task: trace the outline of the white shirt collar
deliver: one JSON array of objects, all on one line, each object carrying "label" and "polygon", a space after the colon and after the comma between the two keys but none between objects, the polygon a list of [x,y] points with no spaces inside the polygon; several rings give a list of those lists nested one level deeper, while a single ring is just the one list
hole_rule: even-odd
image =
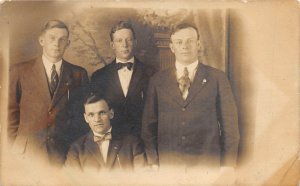
[{"label": "white shirt collar", "polygon": [[93,130],[94,137],[95,136],[102,137],[107,133],[112,131],[112,127],[110,127],[110,129],[104,134],[95,133]]},{"label": "white shirt collar", "polygon": [[134,57],[131,58],[125,62],[120,60],[121,59],[116,58],[116,63],[124,63],[129,62],[134,63]]},{"label": "white shirt collar", "polygon": [[188,65],[187,66],[183,65],[177,61],[175,63],[176,70],[181,72],[182,71],[183,71],[186,66],[189,72],[193,72],[197,67],[199,62],[197,59],[196,61]]},{"label": "white shirt collar", "polygon": [[43,63],[47,73],[47,75],[51,74],[51,70],[54,63],[55,64],[56,70],[58,74],[58,76],[60,76],[60,72],[62,63],[62,59],[59,61],[55,63],[50,62],[43,54],[42,59]]}]

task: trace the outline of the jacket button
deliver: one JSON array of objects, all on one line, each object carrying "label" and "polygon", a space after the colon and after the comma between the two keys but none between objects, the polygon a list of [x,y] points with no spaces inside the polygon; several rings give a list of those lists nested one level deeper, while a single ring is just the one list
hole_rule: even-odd
[{"label": "jacket button", "polygon": [[182,111],[186,111],[186,107],[185,109],[183,106]]},{"label": "jacket button", "polygon": [[186,123],[184,121],[180,124],[185,125]]},{"label": "jacket button", "polygon": [[184,136],[182,136],[182,140],[185,140],[187,138]]}]

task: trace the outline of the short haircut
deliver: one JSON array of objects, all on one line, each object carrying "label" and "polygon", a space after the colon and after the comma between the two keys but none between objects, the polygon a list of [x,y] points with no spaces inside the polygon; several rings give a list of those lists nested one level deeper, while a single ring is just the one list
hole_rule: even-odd
[{"label": "short haircut", "polygon": [[45,33],[46,31],[51,29],[54,28],[59,28],[66,29],[66,30],[68,34],[69,37],[69,30],[65,23],[59,20],[49,20],[44,26],[41,32],[41,35]]},{"label": "short haircut", "polygon": [[110,38],[112,42],[113,40],[113,34],[117,31],[123,29],[127,29],[131,30],[133,35],[134,39],[136,39],[135,34],[135,32],[133,28],[131,23],[128,21],[122,21],[118,22],[116,25],[115,24],[112,28],[110,32]]},{"label": "short haircut", "polygon": [[84,105],[95,103],[102,100],[106,102],[110,110],[111,108],[110,104],[109,102],[102,93],[94,92],[90,92],[85,96],[84,101]]},{"label": "short haircut", "polygon": [[180,30],[188,28],[192,28],[196,31],[197,35],[197,39],[199,39],[199,33],[197,27],[191,24],[187,23],[182,23],[177,25],[171,29],[170,36],[174,35],[174,34]]}]

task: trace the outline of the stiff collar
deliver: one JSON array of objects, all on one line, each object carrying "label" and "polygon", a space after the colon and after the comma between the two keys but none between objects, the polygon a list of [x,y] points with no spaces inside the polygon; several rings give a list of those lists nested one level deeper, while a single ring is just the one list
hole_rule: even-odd
[{"label": "stiff collar", "polygon": [[129,60],[125,61],[126,62],[119,60],[121,59],[116,58],[116,63],[125,63],[129,62],[134,63],[134,57],[130,58]]},{"label": "stiff collar", "polygon": [[183,65],[177,61],[175,62],[175,66],[177,71],[183,71],[186,66],[189,72],[190,72],[194,71],[197,67],[199,63],[199,62],[197,59],[196,61],[188,65],[187,66]]},{"label": "stiff collar", "polygon": [[47,72],[51,72],[51,71],[53,64],[55,64],[56,70],[58,72],[58,76],[60,74],[59,71],[60,73],[62,63],[62,59],[55,63],[53,63],[50,61],[43,55],[42,58],[43,63],[45,68]]}]

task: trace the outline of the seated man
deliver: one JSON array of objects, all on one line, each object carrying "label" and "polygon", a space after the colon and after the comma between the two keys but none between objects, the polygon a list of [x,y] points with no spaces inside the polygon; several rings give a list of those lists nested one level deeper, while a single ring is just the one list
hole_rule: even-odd
[{"label": "seated man", "polygon": [[68,153],[66,163],[65,162],[66,167],[75,167],[80,169],[83,171],[90,169],[103,170],[110,170],[114,169],[125,170],[131,170],[143,167],[145,161],[144,150],[141,142],[137,137],[129,136],[111,136],[112,129],[110,121],[114,116],[114,112],[104,97],[98,94],[91,93],[84,99],[84,107],[85,111],[84,116],[85,120],[91,128],[90,132],[80,138],[72,144]]}]

